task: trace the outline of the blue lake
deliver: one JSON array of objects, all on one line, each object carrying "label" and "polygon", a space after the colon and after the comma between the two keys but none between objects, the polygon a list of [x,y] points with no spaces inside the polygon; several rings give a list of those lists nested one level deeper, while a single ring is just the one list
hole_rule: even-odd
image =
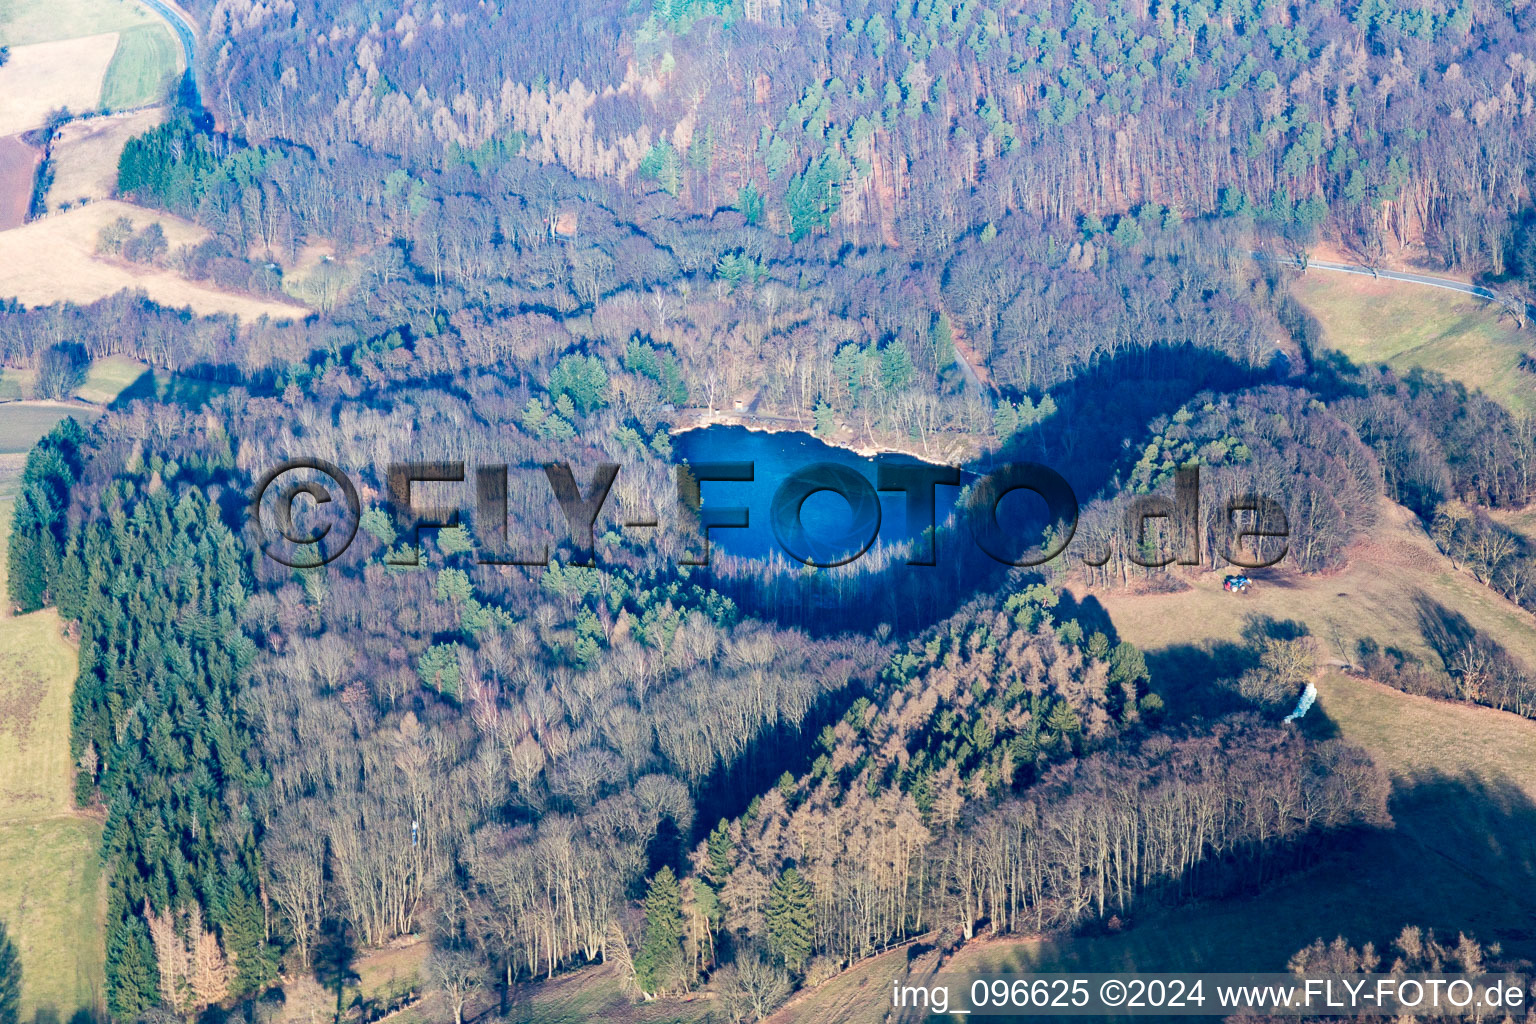
[{"label": "blue lake", "polygon": [[[713,426],[682,432],[674,438],[674,460],[692,465],[726,462],[752,464],[752,480],[700,481],[702,508],[706,517],[731,508],[746,508],[747,524],[744,528],[716,526],[710,530],[712,549],[745,558],[768,559],[776,556],[792,563],[772,525],[775,494],[791,476],[817,464],[829,464],[860,475],[874,491],[880,466],[924,466],[922,461],[903,454],[890,453],[871,458],[826,444],[809,434],[797,432],[761,432],[735,426]],[[799,523],[803,530],[795,542],[816,553],[817,560],[833,561],[856,551],[868,540],[871,508],[857,523],[850,502],[833,490],[822,490],[807,497],[799,507]],[[916,552],[921,556],[927,549],[922,533],[931,524],[927,521],[909,522],[908,499],[902,491],[878,492],[878,534],[871,551],[878,553],[881,548],[917,542]],[[961,487],[939,484],[934,489],[935,518],[940,527],[953,522]],[[946,557],[942,539],[938,557]]]}]

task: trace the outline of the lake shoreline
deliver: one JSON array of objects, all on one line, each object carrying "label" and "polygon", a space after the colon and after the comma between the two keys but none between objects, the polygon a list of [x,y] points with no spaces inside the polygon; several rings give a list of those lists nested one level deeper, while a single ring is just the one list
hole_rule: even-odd
[{"label": "lake shoreline", "polygon": [[903,443],[879,447],[859,443],[857,432],[841,427],[834,436],[827,438],[816,435],[813,429],[784,417],[767,417],[749,413],[696,407],[676,410],[668,434],[675,436],[694,430],[718,426],[733,426],[757,433],[798,433],[812,436],[828,446],[842,449],[866,458],[873,458],[882,454],[901,454],[935,465],[964,465],[982,454],[967,435],[965,440],[946,434],[940,453],[924,452],[919,445],[908,440]]}]

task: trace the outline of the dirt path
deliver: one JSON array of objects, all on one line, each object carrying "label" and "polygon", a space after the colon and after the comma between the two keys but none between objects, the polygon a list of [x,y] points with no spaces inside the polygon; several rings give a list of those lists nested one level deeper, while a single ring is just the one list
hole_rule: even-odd
[{"label": "dirt path", "polygon": [[995,391],[985,366],[971,346],[965,328],[958,319],[941,306],[940,313],[948,320],[957,361],[967,381],[984,401],[989,401]]}]

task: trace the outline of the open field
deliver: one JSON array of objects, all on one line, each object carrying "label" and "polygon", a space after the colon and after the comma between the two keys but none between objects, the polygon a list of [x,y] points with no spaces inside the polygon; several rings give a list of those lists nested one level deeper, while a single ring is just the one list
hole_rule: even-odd
[{"label": "open field", "polygon": [[134,0],[0,0],[0,44],[15,47],[92,35],[122,31],[137,26],[155,24],[159,21],[147,8]]},{"label": "open field", "polygon": [[1521,535],[1528,541],[1536,544],[1536,505],[1525,509],[1517,511],[1505,510],[1490,510],[1489,514],[1491,519],[1509,529]]},{"label": "open field", "polygon": [[[20,617],[5,612],[0,619],[0,740],[0,815],[5,820],[66,812],[72,809],[69,739],[69,695],[74,679],[76,657],[72,648],[60,637],[58,616],[51,609]],[[0,535],[9,538],[12,502],[0,503]],[[0,594],[6,574],[0,572]]]},{"label": "open field", "polygon": [[333,307],[339,299],[356,285],[359,275],[356,263],[334,260],[334,248],[324,245],[309,244],[300,250],[292,264],[284,268],[282,287],[284,292],[299,302],[322,311]]},{"label": "open field", "polygon": [[1494,304],[1472,296],[1414,285],[1319,271],[1300,276],[1292,282],[1293,295],[1322,323],[1324,343],[1359,363],[1384,363],[1400,372],[1417,367],[1434,370],[1488,394],[1518,413],[1536,413],[1536,376],[1518,368],[1522,354],[1532,347],[1530,336],[1520,332],[1508,318],[1501,320]]},{"label": "open field", "polygon": [[15,134],[42,126],[52,111],[65,106],[73,113],[90,112],[98,107],[104,78],[117,46],[118,33],[107,33],[12,47],[9,60],[0,70],[0,136]]},{"label": "open field", "polygon": [[148,371],[148,365],[124,356],[110,356],[95,362],[90,369],[85,382],[76,392],[76,397],[83,401],[99,405],[108,405],[130,385]]},{"label": "open field", "polygon": [[10,499],[14,499],[25,464],[25,455],[20,453],[6,453],[0,455],[0,503]]},{"label": "open field", "polygon": [[[715,1001],[706,994],[687,999],[637,1003],[624,993],[612,966],[598,965],[561,975],[551,981],[520,985],[511,996],[508,1020],[553,1024],[585,1024],[593,1020],[608,1024],[704,1024]],[[368,1002],[382,1002],[390,995],[412,989],[422,995],[421,1000],[389,1017],[390,1024],[433,1024],[453,1018],[441,995],[430,987],[425,961],[430,947],[425,941],[403,946],[394,946],[362,954],[354,965],[361,981],[347,990],[346,1001],[350,1004],[359,997]],[[284,1004],[273,1020],[278,1024],[307,1024],[330,1019],[335,1003],[334,993],[323,990],[310,976],[297,976],[284,980]],[[489,984],[473,998],[471,1018],[480,1020],[496,1018],[500,990]]]},{"label": "open field", "polygon": [[[100,1006],[103,981],[103,903],[99,854],[101,824],[73,811],[69,741],[70,700],[76,666],[75,651],[61,638],[59,616],[50,609],[17,618],[0,608],[0,913],[17,945],[23,967],[22,1018],[31,1019],[35,1010],[51,1011],[65,1021],[78,1009]],[[11,502],[0,503],[0,537],[9,537]],[[0,594],[4,587],[4,555],[0,553]]]},{"label": "open field", "polygon": [[0,234],[0,297],[14,297],[25,304],[36,306],[61,301],[88,303],[126,289],[141,289],[155,302],[171,308],[187,307],[200,316],[227,313],[251,320],[264,315],[281,319],[303,318],[308,312],[299,306],[220,291],[209,285],[187,281],[170,270],[136,266],[98,257],[95,251],[101,227],[125,215],[140,229],[155,220],[161,223],[171,248],[203,240],[207,233],[190,222],[116,201],[95,202]]},{"label": "open field", "polygon": [[[125,356],[110,356],[96,361],[89,369],[85,380],[74,396],[77,400],[96,406],[107,406],[148,370],[147,365]],[[53,408],[91,418],[99,414],[98,409],[75,409],[68,403],[33,403],[36,371],[12,367],[0,367],[0,423],[4,423],[7,412],[25,416],[35,414],[38,409]],[[23,403],[18,408],[8,403]]]},{"label": "open field", "polygon": [[649,1003],[637,1002],[623,992],[614,967],[598,965],[544,983],[524,987],[517,993],[509,1019],[530,1021],[539,1024],[583,1024],[590,1021],[602,1021],[606,1024],[704,1024],[711,1010],[718,1008],[716,1001],[708,994],[686,999],[669,999]]},{"label": "open field", "polygon": [[1302,622],[1324,644],[1325,656],[1351,663],[1358,660],[1357,640],[1368,638],[1416,654],[1432,665],[1440,664],[1432,642],[1438,608],[1452,610],[1536,669],[1536,618],[1451,566],[1406,510],[1383,500],[1378,527],[1350,548],[1347,567],[1328,576],[1304,577],[1279,567],[1251,572],[1257,584],[1248,595],[1233,595],[1221,590],[1222,572],[1183,577],[1193,589],[1168,595],[1131,595],[1116,591],[1073,591],[1078,596],[1101,604],[1122,637],[1153,651],[1170,672],[1211,644],[1239,643],[1243,626],[1253,616]]},{"label": "open field", "polygon": [[155,24],[131,28],[120,33],[117,47],[107,70],[99,104],[110,110],[126,110],[162,101],[171,94],[182,67],[181,48],[164,24]]},{"label": "open field", "polygon": [[100,410],[66,403],[40,402],[13,402],[0,404],[0,454],[24,454],[45,433],[66,416],[74,416],[86,426],[100,415]]},{"label": "open field", "polygon": [[100,200],[110,198],[115,192],[118,159],[128,139],[145,132],[164,121],[166,114],[165,108],[157,107],[132,113],[95,118],[73,122],[61,128],[53,138],[51,164],[53,182],[48,193],[47,204],[50,211],[57,211],[65,204],[78,205],[81,200]]},{"label": "open field", "polygon": [[25,221],[29,208],[35,172],[41,157],[40,151],[25,144],[18,135],[0,138],[0,231],[21,225]]}]

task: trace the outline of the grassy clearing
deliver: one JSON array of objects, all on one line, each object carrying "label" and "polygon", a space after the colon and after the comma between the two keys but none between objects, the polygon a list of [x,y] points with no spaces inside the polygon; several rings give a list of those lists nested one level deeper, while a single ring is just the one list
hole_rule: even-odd
[{"label": "grassy clearing", "polygon": [[52,1009],[60,1020],[68,1020],[78,1009],[102,1006],[104,995],[104,926],[103,885],[99,856],[101,825],[82,817],[58,817],[0,824],[0,910],[17,945],[23,971],[21,1018],[30,1021],[35,1012]]},{"label": "grassy clearing", "polygon": [[1520,331],[1490,303],[1476,297],[1419,285],[1315,270],[1293,280],[1293,295],[1322,323],[1324,343],[1359,363],[1383,363],[1401,372],[1417,367],[1433,370],[1481,390],[1518,413],[1536,413],[1536,376],[1518,368],[1522,354],[1532,348],[1532,335]]},{"label": "grassy clearing", "polygon": [[[0,610],[0,912],[18,946],[23,968],[22,1017],[30,1020],[35,1011],[47,1009],[66,1021],[77,1009],[100,1006],[103,981],[103,897],[99,855],[101,828],[98,822],[74,813],[70,789],[69,708],[76,663],[75,651],[62,639],[58,616],[51,609],[18,618]],[[0,503],[0,537],[8,537],[12,503]],[[4,587],[4,560],[0,554],[0,593]]]},{"label": "grassy clearing", "polygon": [[557,978],[551,982],[523,987],[517,994],[509,1018],[543,1024],[585,1024],[590,1021],[602,1021],[606,1024],[703,1024],[716,1004],[713,998],[703,995],[684,1000],[669,999],[640,1004],[625,994],[613,967],[600,965]]},{"label": "grassy clearing", "polygon": [[156,24],[158,19],[146,8],[133,0],[0,0],[0,44],[15,47],[105,33],[122,31],[138,26]]},{"label": "grassy clearing", "polygon": [[1358,640],[1368,639],[1418,655],[1432,665],[1441,664],[1433,644],[1435,621],[1444,609],[1491,636],[1536,669],[1536,618],[1452,567],[1406,510],[1383,500],[1379,508],[1379,522],[1368,538],[1351,546],[1347,568],[1326,576],[1305,577],[1280,567],[1252,572],[1257,584],[1247,596],[1230,595],[1221,589],[1222,572],[1186,577],[1193,589],[1172,595],[1130,595],[1117,591],[1073,592],[1086,603],[1107,613],[1120,635],[1149,650],[1167,678],[1195,669],[1201,658],[1225,644],[1241,644],[1244,627],[1254,617],[1301,622],[1324,644],[1325,656],[1351,662],[1358,660]]},{"label": "grassy clearing", "polygon": [[121,393],[148,371],[146,364],[124,356],[111,356],[92,363],[85,382],[75,393],[80,400],[100,405],[110,404]]},{"label": "grassy clearing", "polygon": [[1536,543],[1536,506],[1519,511],[1497,510],[1490,511],[1490,517],[1507,528],[1523,536],[1526,540]]},{"label": "grassy clearing", "polygon": [[118,397],[123,402],[150,400],[163,403],[180,405],[189,410],[199,410],[216,396],[228,390],[228,384],[212,380],[181,375],[161,370],[149,370],[136,378],[130,386],[122,391]]},{"label": "grassy clearing", "polygon": [[[412,990],[421,992],[429,976],[424,963],[430,947],[424,941],[409,946],[385,948],[364,954],[353,964],[360,981],[346,991],[345,999],[349,1005],[356,998],[382,1003],[394,995]],[[335,1010],[335,995],[333,990],[322,989],[311,976],[297,976],[284,984],[284,1002],[276,1020],[277,1024],[307,1024],[330,1019]],[[415,1004],[390,1017],[391,1024],[423,1024],[443,1018],[429,1011],[437,1008],[429,995],[428,1002]]]},{"label": "grassy clearing", "polygon": [[66,416],[72,415],[87,425],[101,413],[97,410],[54,403],[32,402],[12,402],[0,405],[0,455],[25,453],[45,433]]},{"label": "grassy clearing", "polygon": [[156,24],[135,27],[121,32],[102,89],[100,105],[108,110],[124,110],[156,103],[166,98],[174,87],[181,67],[181,48],[165,25]]},{"label": "grassy clearing", "polygon": [[[0,369],[0,455],[23,453],[41,436],[65,415],[73,415],[87,424],[100,414],[99,410],[64,403],[32,400],[34,393],[35,371],[5,367]],[[111,356],[93,363],[83,384],[75,391],[74,398],[98,406],[108,405],[149,370],[145,364],[123,356]]]},{"label": "grassy clearing", "polygon": [[30,393],[33,376],[31,372],[9,367],[0,367],[0,403],[20,401]]},{"label": "grassy clearing", "polygon": [[[46,612],[0,619],[0,817],[11,819],[52,815],[71,811],[69,737],[69,697],[75,673],[75,652],[60,639],[57,615]],[[11,502],[5,502],[3,515],[8,538]]]},{"label": "grassy clearing", "polygon": [[5,502],[14,499],[19,488],[20,480],[25,464],[25,456],[18,453],[0,454],[0,502]]}]

